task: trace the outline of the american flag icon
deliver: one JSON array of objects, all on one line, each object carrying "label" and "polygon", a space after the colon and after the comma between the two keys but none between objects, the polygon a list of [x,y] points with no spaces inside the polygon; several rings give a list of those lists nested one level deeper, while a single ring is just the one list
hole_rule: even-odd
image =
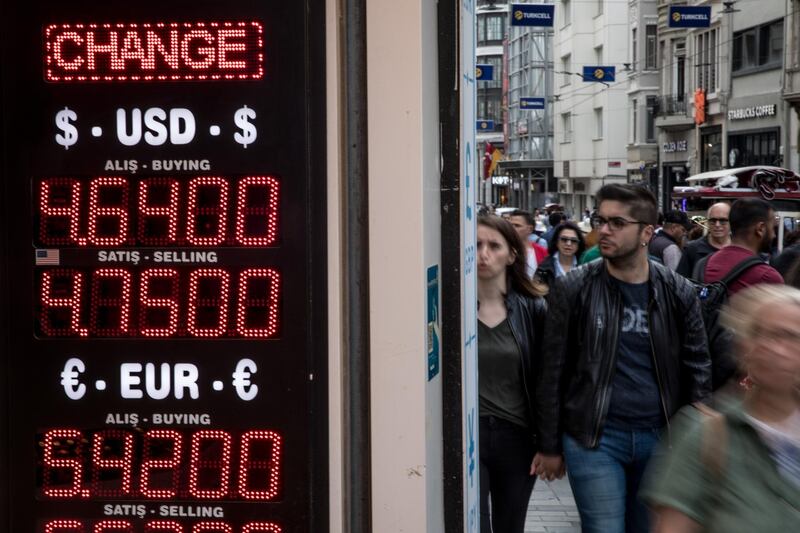
[{"label": "american flag icon", "polygon": [[37,249],[35,255],[35,265],[60,265],[60,251],[57,249]]}]

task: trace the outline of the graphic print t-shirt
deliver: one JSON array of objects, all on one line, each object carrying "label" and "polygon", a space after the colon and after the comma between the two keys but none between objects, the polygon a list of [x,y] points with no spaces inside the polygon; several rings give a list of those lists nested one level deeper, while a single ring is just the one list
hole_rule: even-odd
[{"label": "graphic print t-shirt", "polygon": [[611,399],[608,411],[606,424],[617,429],[643,429],[660,428],[665,424],[656,380],[651,349],[648,318],[649,283],[631,284],[614,279],[621,294],[623,303],[623,311],[619,328],[619,337],[617,359],[612,381]]}]

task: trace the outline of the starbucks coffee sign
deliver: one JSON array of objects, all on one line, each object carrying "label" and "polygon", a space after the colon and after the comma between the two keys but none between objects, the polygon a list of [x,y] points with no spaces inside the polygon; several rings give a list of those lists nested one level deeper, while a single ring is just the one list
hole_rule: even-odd
[{"label": "starbucks coffee sign", "polygon": [[745,108],[734,109],[728,110],[728,120],[738,120],[776,116],[776,104],[769,104],[767,105],[753,106]]}]

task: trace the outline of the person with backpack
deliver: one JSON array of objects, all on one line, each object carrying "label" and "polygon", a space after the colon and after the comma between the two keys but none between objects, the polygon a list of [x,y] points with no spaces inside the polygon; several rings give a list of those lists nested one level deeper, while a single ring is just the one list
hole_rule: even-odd
[{"label": "person with backpack", "polygon": [[[712,283],[721,280],[739,264],[752,257],[770,252],[772,243],[775,237],[775,213],[769,203],[759,198],[742,198],[732,204],[730,214],[731,244],[714,253],[698,263],[700,274],[693,277],[704,283]],[[729,297],[746,287],[762,283],[784,284],[784,280],[775,268],[763,261],[749,268],[731,282],[728,287]]]},{"label": "person with backpack", "polygon": [[732,350],[732,333],[719,323],[719,311],[731,296],[744,288],[762,283],[782,284],[784,280],[777,271],[766,263],[759,254],[769,251],[774,234],[774,212],[767,202],[756,198],[739,199],[732,205],[730,213],[731,244],[698,261],[692,278],[698,281],[696,288],[700,300],[703,319],[707,335],[712,365],[712,389],[717,390],[731,379],[740,377]]},{"label": "person with backpack", "polygon": [[753,381],[741,398],[733,397],[717,402],[720,410],[714,411],[702,406],[684,408],[674,420],[671,444],[649,469],[640,497],[656,511],[654,533],[752,533],[783,533],[800,530],[800,364],[800,289],[761,284],[743,290],[731,299],[730,306],[723,312],[722,319],[735,332],[738,359]]}]

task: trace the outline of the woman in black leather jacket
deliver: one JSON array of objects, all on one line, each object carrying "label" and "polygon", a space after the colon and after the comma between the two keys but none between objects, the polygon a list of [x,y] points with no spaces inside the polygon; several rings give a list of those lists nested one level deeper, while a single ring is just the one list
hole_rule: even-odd
[{"label": "woman in black leather jacket", "polygon": [[578,260],[584,252],[586,247],[582,232],[578,226],[572,222],[567,221],[557,226],[548,246],[548,256],[539,265],[534,277],[549,287],[557,279],[578,266]]},{"label": "woman in black leather jacket", "polygon": [[[545,300],[546,286],[529,280],[526,274],[526,250],[512,224],[496,216],[480,216],[477,222],[479,409],[481,524],[481,533],[497,532],[522,533],[528,504],[535,480],[532,462],[536,449],[536,423],[533,416],[538,357],[546,308]],[[491,515],[488,509],[491,497]]]}]

